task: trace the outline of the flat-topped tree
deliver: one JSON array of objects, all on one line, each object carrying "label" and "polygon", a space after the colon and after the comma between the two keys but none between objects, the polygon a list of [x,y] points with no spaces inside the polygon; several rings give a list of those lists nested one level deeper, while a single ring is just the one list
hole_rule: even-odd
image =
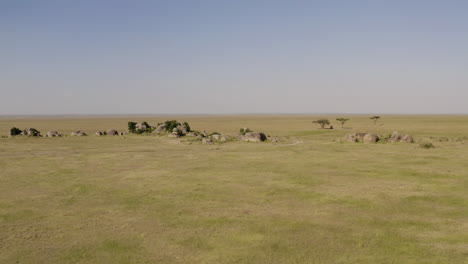
[{"label": "flat-topped tree", "polygon": [[371,116],[370,119],[374,120],[374,123],[376,126],[377,120],[381,118],[382,117],[378,116],[374,115],[376,116]]},{"label": "flat-topped tree", "polygon": [[323,128],[325,127],[325,125],[329,125],[330,123],[331,122],[327,119],[319,119],[315,121],[312,122],[318,124],[322,127],[320,128]]},{"label": "flat-topped tree", "polygon": [[336,120],[340,122],[342,127],[342,129],[345,123],[346,122],[350,120],[351,119],[343,118],[337,118]]}]

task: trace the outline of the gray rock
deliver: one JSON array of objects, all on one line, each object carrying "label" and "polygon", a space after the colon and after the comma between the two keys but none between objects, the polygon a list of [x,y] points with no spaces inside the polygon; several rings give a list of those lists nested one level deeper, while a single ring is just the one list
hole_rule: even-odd
[{"label": "gray rock", "polygon": [[145,124],[141,123],[137,123],[135,127],[137,130],[144,131],[148,128]]},{"label": "gray rock", "polygon": [[258,142],[265,141],[267,138],[265,134],[261,132],[247,132],[249,133],[245,133],[245,135],[241,135],[241,140],[245,141],[254,142]]},{"label": "gray rock", "polygon": [[97,136],[102,136],[106,134],[100,131],[98,131],[94,134]]},{"label": "gray rock", "polygon": [[391,143],[393,143],[400,142],[400,141],[402,137],[402,136],[398,131],[394,131],[390,136],[387,141]]},{"label": "gray rock", "polygon": [[400,142],[405,143],[414,143],[414,140],[412,136],[410,135],[404,135],[403,137],[402,135]]},{"label": "gray rock", "polygon": [[166,125],[164,124],[162,124],[158,126],[157,127],[152,133],[161,133],[165,131],[166,127]]},{"label": "gray rock", "polygon": [[201,136],[206,137],[208,137],[208,135],[206,131],[204,129],[201,133]]},{"label": "gray rock", "polygon": [[191,131],[192,132],[189,132],[185,135],[191,137],[196,137],[199,135],[195,132]]},{"label": "gray rock", "polygon": [[75,131],[71,133],[71,136],[86,136],[88,135],[84,132],[80,131]]},{"label": "gray rock", "polygon": [[123,132],[120,132],[120,135],[127,135],[130,133],[126,131]]},{"label": "gray rock", "polygon": [[24,130],[23,130],[21,134],[26,136],[30,136],[37,137],[41,136],[39,131],[33,128],[28,128]]},{"label": "gray rock", "polygon": [[203,139],[202,137],[202,143],[205,144],[212,144],[214,143],[213,139],[212,139],[208,137],[204,137]]},{"label": "gray rock", "polygon": [[187,132],[186,128],[182,125],[178,125],[176,128],[179,130],[180,134],[185,135]]},{"label": "gray rock", "polygon": [[45,135],[44,137],[62,137],[63,135],[56,131],[48,131]]},{"label": "gray rock", "polygon": [[114,130],[115,129],[111,129],[109,130],[105,133],[109,136],[117,136],[119,135],[118,131]]},{"label": "gray rock", "polygon": [[377,143],[375,142],[379,141],[379,137],[376,134],[370,133],[366,134],[363,138],[363,142],[366,143]]}]

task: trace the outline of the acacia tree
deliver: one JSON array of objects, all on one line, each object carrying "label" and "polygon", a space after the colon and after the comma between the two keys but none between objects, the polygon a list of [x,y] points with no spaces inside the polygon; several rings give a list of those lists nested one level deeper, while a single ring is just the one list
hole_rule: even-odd
[{"label": "acacia tree", "polygon": [[381,118],[380,116],[371,116],[370,119],[374,120],[374,123],[376,126],[377,120]]},{"label": "acacia tree", "polygon": [[340,122],[342,126],[342,129],[345,123],[346,122],[350,120],[351,119],[343,118],[337,118],[336,120]]},{"label": "acacia tree", "polygon": [[312,122],[318,124],[322,127],[320,128],[323,128],[325,127],[325,125],[329,125],[330,123],[328,119],[319,119],[315,121]]}]

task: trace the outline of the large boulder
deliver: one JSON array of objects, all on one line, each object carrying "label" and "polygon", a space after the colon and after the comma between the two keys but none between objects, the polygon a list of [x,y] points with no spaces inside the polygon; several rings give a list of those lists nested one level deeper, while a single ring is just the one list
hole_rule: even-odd
[{"label": "large boulder", "polygon": [[48,131],[45,135],[44,137],[62,137],[63,135],[56,131]]},{"label": "large boulder", "polygon": [[364,143],[377,143],[375,142],[379,141],[379,137],[375,134],[371,133],[367,133],[369,134],[364,135],[363,140]]},{"label": "large boulder", "polygon": [[95,134],[97,136],[101,136],[106,135],[106,132],[97,131]]},{"label": "large boulder", "polygon": [[166,129],[166,124],[160,124],[160,125],[156,127],[156,129],[151,133],[161,133],[165,131]]},{"label": "large boulder", "polygon": [[410,135],[405,135],[401,138],[400,142],[405,143],[414,143],[414,140],[412,136]]},{"label": "large boulder", "polygon": [[180,134],[184,135],[188,132],[186,128],[184,128],[186,127],[182,125],[178,125],[176,128],[180,131]]},{"label": "large boulder", "polygon": [[21,134],[27,136],[32,136],[36,137],[41,136],[39,131],[33,128],[25,128],[27,129],[23,130]]},{"label": "large boulder", "polygon": [[245,135],[241,135],[241,140],[245,141],[254,142],[258,142],[265,141],[267,138],[265,134],[261,132],[247,132],[249,133],[245,133]]},{"label": "large boulder", "polygon": [[149,128],[146,124],[142,123],[137,123],[135,127],[136,130],[145,131],[146,131],[147,128]]},{"label": "large boulder", "polygon": [[71,133],[71,136],[86,136],[88,135],[84,132],[80,131],[75,131]]},{"label": "large boulder", "polygon": [[117,136],[119,135],[118,131],[114,130],[115,129],[111,129],[109,130],[105,133],[109,136]]}]

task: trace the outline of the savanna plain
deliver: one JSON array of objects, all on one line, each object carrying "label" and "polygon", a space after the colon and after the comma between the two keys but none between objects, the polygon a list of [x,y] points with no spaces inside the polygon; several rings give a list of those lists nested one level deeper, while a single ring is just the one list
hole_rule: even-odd
[{"label": "savanna plain", "polygon": [[[344,116],[351,119],[343,128],[335,119],[342,116],[324,116],[333,122],[334,129],[322,129],[311,122],[321,117],[304,115],[246,115],[242,116],[137,116],[5,117],[0,120],[0,168],[0,263],[468,263],[468,116],[383,116],[376,124],[366,116]],[[219,144],[205,145],[190,139],[151,135],[94,136],[94,131],[111,129],[126,130],[128,121],[146,121],[151,125],[171,119],[188,122],[193,129],[235,135],[243,126],[279,138],[278,142],[249,142],[231,141]],[[393,131],[411,134],[417,143],[383,143],[371,144],[342,142],[343,135],[354,132],[371,132],[387,135]],[[32,127],[42,131],[56,130],[66,135],[56,138],[6,137],[11,127],[25,128]],[[68,136],[75,130],[85,131],[90,136],[82,137]],[[430,142],[436,147],[428,149],[420,147],[420,142]]]}]

